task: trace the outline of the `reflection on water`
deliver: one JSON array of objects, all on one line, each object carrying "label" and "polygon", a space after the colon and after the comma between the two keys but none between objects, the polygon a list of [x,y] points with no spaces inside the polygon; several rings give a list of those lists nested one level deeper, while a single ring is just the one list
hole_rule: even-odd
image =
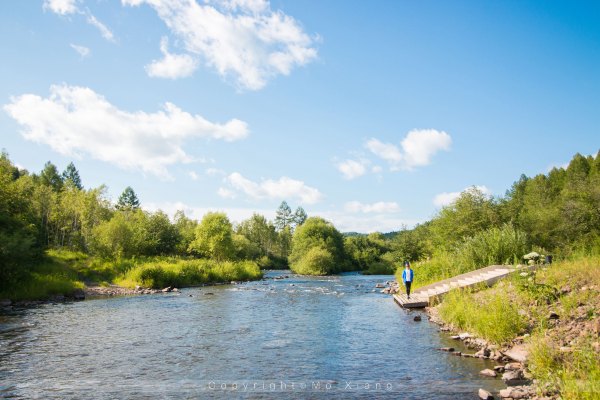
[{"label": "reflection on water", "polygon": [[[489,365],[478,359],[464,359],[435,350],[450,343],[430,322],[413,322],[413,317],[394,304],[391,298],[374,290],[375,283],[394,279],[390,276],[349,275],[313,278],[292,275],[282,280],[271,279],[239,285],[183,289],[180,293],[93,300],[75,303],[44,305],[37,308],[11,311],[0,316],[0,397],[11,398],[109,399],[114,398],[367,398],[438,399],[475,398],[479,387],[498,389],[499,381],[478,376],[478,372]],[[270,277],[281,275],[280,271],[269,273]]]}]

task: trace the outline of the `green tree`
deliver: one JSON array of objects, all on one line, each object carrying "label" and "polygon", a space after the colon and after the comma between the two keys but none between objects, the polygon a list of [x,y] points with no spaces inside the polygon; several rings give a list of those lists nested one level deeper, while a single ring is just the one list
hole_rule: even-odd
[{"label": "green tree", "polygon": [[303,208],[299,206],[295,211],[293,217],[293,223],[294,223],[296,227],[301,225],[305,222],[308,217],[307,214]]},{"label": "green tree", "polygon": [[175,253],[178,244],[180,240],[180,236],[177,227],[171,223],[168,216],[163,212],[159,210],[158,212],[148,215],[146,220],[145,235],[145,255],[166,255]]},{"label": "green tree", "polygon": [[49,161],[44,165],[44,169],[41,172],[39,177],[40,181],[43,185],[51,187],[55,191],[60,191],[63,186],[63,181],[61,176],[58,171],[57,167]]},{"label": "green tree", "polygon": [[272,224],[262,215],[254,213],[250,218],[240,223],[236,229],[237,233],[243,235],[258,248],[261,256],[269,256],[274,253],[274,249],[277,239],[277,233],[273,224]]},{"label": "green tree", "polygon": [[195,238],[195,231],[198,224],[196,220],[193,220],[187,217],[184,212],[180,210],[181,211],[177,211],[174,217],[175,224],[174,225],[178,232],[179,240],[175,250],[177,254],[182,255],[187,254],[189,247],[191,243]]},{"label": "green tree", "polygon": [[117,203],[117,209],[122,210],[134,210],[140,208],[140,203],[138,198],[133,189],[129,186],[124,189],[124,190],[120,196]]},{"label": "green tree", "polygon": [[282,201],[277,211],[276,210],[275,224],[276,228],[280,231],[286,227],[291,226],[294,221],[294,216],[290,207],[286,201]]},{"label": "green tree", "polygon": [[62,174],[62,179],[66,185],[70,185],[69,184],[73,186],[79,190],[83,190],[83,187],[79,172],[76,168],[72,161],[67,166],[65,170]]},{"label": "green tree", "polygon": [[[343,237],[339,231],[329,222],[319,217],[312,217],[307,219],[305,223],[295,230],[292,240],[292,250],[289,259],[291,269],[300,271],[304,274],[315,274],[319,275],[339,272],[345,270],[349,267],[344,248],[344,242]],[[321,265],[313,260],[325,259],[329,259],[329,254],[334,262]],[[310,252],[315,248],[319,248],[324,251],[316,251]]]},{"label": "green tree", "polygon": [[189,251],[199,254],[206,257],[210,257],[220,261],[230,259],[234,256],[234,249],[232,235],[232,226],[225,213],[210,212],[205,215],[195,231],[195,239],[190,244]]}]

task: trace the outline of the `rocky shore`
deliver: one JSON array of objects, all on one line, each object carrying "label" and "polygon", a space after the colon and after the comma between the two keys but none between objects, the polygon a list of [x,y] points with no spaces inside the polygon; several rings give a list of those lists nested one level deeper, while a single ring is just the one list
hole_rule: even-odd
[{"label": "rocky shore", "polygon": [[507,400],[527,399],[534,400],[552,400],[560,398],[557,393],[550,393],[538,394],[544,392],[543,388],[539,388],[527,368],[528,349],[525,340],[529,335],[520,336],[512,340],[510,344],[501,347],[490,343],[467,332],[458,332],[454,327],[443,322],[438,315],[436,307],[427,307],[426,311],[430,321],[440,326],[440,330],[449,334],[450,338],[461,342],[474,352],[460,352],[451,347],[440,348],[439,350],[449,352],[459,357],[472,358],[478,358],[494,360],[497,364],[493,369],[486,369],[479,371],[481,375],[502,380],[507,387],[499,392],[497,397],[484,388],[480,389],[478,394],[481,399],[488,400],[497,398]]}]

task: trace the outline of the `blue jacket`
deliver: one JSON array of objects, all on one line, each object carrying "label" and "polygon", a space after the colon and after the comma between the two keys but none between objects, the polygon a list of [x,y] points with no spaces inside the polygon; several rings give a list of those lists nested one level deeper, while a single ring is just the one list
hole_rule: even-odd
[{"label": "blue jacket", "polygon": [[414,277],[414,273],[412,269],[409,269],[408,271],[405,269],[404,269],[402,274],[402,278],[404,282],[408,282],[406,281],[412,282]]}]

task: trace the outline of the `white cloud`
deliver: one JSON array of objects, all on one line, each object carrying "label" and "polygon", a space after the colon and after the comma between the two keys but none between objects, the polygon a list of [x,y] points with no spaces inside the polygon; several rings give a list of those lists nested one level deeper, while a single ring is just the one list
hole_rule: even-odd
[{"label": "white cloud", "polygon": [[44,10],[49,10],[57,14],[61,15],[65,15],[72,14],[78,12],[77,0],[45,0],[43,4]]},{"label": "white cloud", "polygon": [[164,212],[172,218],[177,211],[183,211],[187,217],[198,220],[201,220],[204,215],[209,212],[225,212],[232,223],[238,223],[251,217],[255,212],[265,216],[267,219],[272,220],[275,218],[275,209],[238,208],[234,207],[198,207],[179,202],[150,203],[142,202],[142,208],[148,211],[154,212],[160,210]]},{"label": "white cloud", "polygon": [[371,168],[371,172],[374,173],[381,173],[383,169],[382,168],[381,166],[376,165]]},{"label": "white cloud", "polygon": [[212,168],[207,168],[205,172],[207,176],[217,176],[221,175],[222,176],[226,175],[226,172],[220,169],[214,168],[210,167]]},{"label": "white cloud", "polygon": [[154,77],[174,79],[191,76],[199,64],[193,57],[188,54],[173,54],[168,51],[168,38],[164,37],[161,39],[160,50],[163,56],[162,60],[154,60],[148,65],[146,65],[145,70],[150,77]]},{"label": "white cloud", "polygon": [[462,191],[458,192],[444,192],[439,194],[434,197],[433,204],[437,207],[443,207],[447,206],[451,204],[458,199],[463,192],[472,191],[474,188],[481,192],[487,196],[491,196],[491,190],[484,186],[470,186],[472,187],[466,188]]},{"label": "white cloud", "polygon": [[388,162],[391,170],[411,170],[417,167],[428,165],[435,154],[440,151],[449,151],[452,141],[450,135],[443,131],[439,131],[432,129],[424,130],[411,130],[401,142],[399,147],[390,143],[384,143],[375,138],[370,139],[366,144],[365,147],[378,157]]},{"label": "white cloud", "polygon": [[314,204],[321,200],[322,194],[315,188],[308,186],[304,182],[286,177],[282,177],[277,180],[268,179],[263,180],[259,183],[252,181],[242,176],[240,173],[234,172],[224,179],[231,187],[234,190],[242,192],[254,199],[296,199],[305,204]]},{"label": "white cloud", "polygon": [[87,23],[97,28],[105,39],[113,42],[115,41],[113,33],[106,25],[101,22],[88,10],[82,10],[76,5],[81,1],[77,0],[45,0],[43,4],[43,10],[49,10],[57,14],[65,16],[65,15],[76,14],[85,15]]},{"label": "white cloud", "polygon": [[230,199],[234,199],[236,196],[235,192],[234,192],[231,190],[226,188],[220,187],[217,192],[218,195],[223,198]]},{"label": "white cloud", "polygon": [[364,161],[359,161],[348,159],[337,164],[336,166],[338,170],[342,173],[345,179],[350,180],[361,176],[365,174],[367,170],[366,166]]},{"label": "white cloud", "polygon": [[198,115],[193,115],[182,110],[172,103],[165,103],[163,110],[152,113],[142,111],[130,112],[119,109],[89,88],[64,85],[55,85],[50,87],[50,95],[47,99],[34,94],[26,94],[11,98],[11,102],[2,108],[23,127],[22,135],[28,140],[49,145],[53,149],[61,154],[73,156],[89,155],[94,158],[111,163],[126,169],[137,169],[166,178],[170,177],[166,168],[172,164],[196,161],[184,151],[183,145],[186,140],[196,138],[210,138],[234,141],[246,137],[248,133],[247,124],[237,119],[233,119],[224,124],[213,123]]},{"label": "white cloud", "polygon": [[288,75],[294,67],[304,65],[317,58],[317,52],[314,46],[314,39],[305,33],[299,23],[292,17],[279,10],[273,12],[268,1],[254,0],[209,0],[201,4],[194,0],[122,0],[123,5],[138,6],[145,3],[153,8],[175,36],[182,40],[188,52],[202,58],[208,66],[214,68],[223,78],[233,76],[238,86],[252,90],[262,89],[271,77],[278,75]]},{"label": "white cloud", "polygon": [[86,13],[86,21],[91,25],[97,28],[100,32],[103,38],[104,38],[109,41],[113,42],[115,41],[114,36],[111,30],[105,25],[101,22],[92,14],[88,11]]},{"label": "white cloud", "polygon": [[189,171],[188,174],[191,179],[195,181],[196,181],[201,177],[194,171]]},{"label": "white cloud", "polygon": [[90,55],[90,49],[84,46],[74,44],[70,44],[71,49],[72,48],[83,58],[88,57],[86,56]]},{"label": "white cloud", "polygon": [[365,204],[358,201],[352,201],[346,203],[344,207],[345,211],[353,213],[395,213],[400,210],[399,205],[395,202],[377,202],[370,204]]}]

